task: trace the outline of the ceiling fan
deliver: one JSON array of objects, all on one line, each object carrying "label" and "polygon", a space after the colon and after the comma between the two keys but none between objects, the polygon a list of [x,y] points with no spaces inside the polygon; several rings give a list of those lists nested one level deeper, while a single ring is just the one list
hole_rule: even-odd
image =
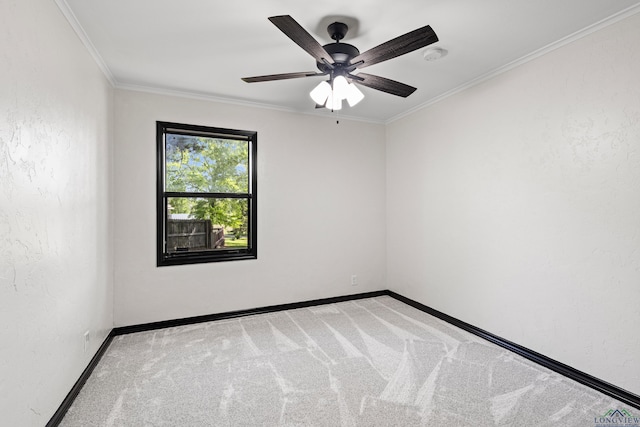
[{"label": "ceiling fan", "polygon": [[318,108],[325,107],[339,111],[345,98],[351,107],[361,100],[364,96],[353,83],[405,98],[414,92],[417,88],[386,78],[361,72],[353,74],[356,70],[397,57],[421,48],[438,41],[438,37],[429,25],[425,26],[390,40],[362,53],[353,45],[339,42],[345,37],[349,26],[340,22],[334,22],[328,26],[327,31],[335,42],[322,46],[299,24],[289,14],[267,18],[286,35],[314,58],[319,72],[313,71],[278,74],[241,78],[245,82],[250,83],[317,76],[329,76],[329,80],[321,82],[310,94]]}]

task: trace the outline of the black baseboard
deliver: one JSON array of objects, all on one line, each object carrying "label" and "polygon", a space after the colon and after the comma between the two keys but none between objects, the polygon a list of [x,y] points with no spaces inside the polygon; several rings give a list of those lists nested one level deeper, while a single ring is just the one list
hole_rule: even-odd
[{"label": "black baseboard", "polygon": [[80,377],[45,427],[57,427],[62,420],[70,407],[115,336],[132,333],[192,324],[218,320],[228,319],[252,315],[261,314],[306,307],[329,304],[340,302],[388,295],[388,290],[377,291],[320,299],[242,310],[185,318],[113,328]]},{"label": "black baseboard", "polygon": [[380,296],[389,294],[385,290],[363,293],[292,303],[268,306],[250,309],[213,314],[192,317],[135,325],[113,328],[114,335],[119,335],[185,325],[213,321],[266,313],[270,313],[280,311],[334,303]]},{"label": "black baseboard", "polygon": [[415,301],[396,293],[392,291],[386,291],[388,295],[404,303],[453,325],[502,347],[538,364],[609,396],[637,409],[640,409],[640,396],[627,391],[555,360],[529,349],[474,326]]},{"label": "black baseboard", "polygon": [[541,354],[462,321],[425,305],[389,290],[378,291],[292,303],[192,317],[114,328],[105,340],[49,422],[45,427],[56,427],[61,421],[115,336],[132,333],[185,325],[247,316],[354,300],[382,296],[390,296],[404,303],[491,342],[530,360],[635,408],[640,410],[640,396],[634,394]]},{"label": "black baseboard", "polygon": [[95,368],[106,351],[114,337],[113,330],[112,330],[105,339],[102,344],[78,379],[57,410],[46,425],[46,427],[54,427],[58,426],[71,406],[77,396]]}]

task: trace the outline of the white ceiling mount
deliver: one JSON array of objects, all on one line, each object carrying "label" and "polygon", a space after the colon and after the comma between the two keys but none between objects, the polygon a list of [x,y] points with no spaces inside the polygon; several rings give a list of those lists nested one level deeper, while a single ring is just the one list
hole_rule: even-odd
[{"label": "white ceiling mount", "polygon": [[431,47],[424,50],[423,54],[423,58],[427,61],[435,61],[440,59],[444,57],[448,54],[448,50],[438,47]]}]

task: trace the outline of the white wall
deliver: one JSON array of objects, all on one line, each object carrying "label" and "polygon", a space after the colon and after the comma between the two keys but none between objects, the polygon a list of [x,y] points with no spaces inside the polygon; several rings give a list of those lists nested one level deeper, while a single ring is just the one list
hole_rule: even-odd
[{"label": "white wall", "polygon": [[[43,425],[52,415],[114,323],[118,326],[389,288],[636,393],[640,393],[640,336],[635,330],[640,321],[640,96],[637,77],[640,73],[640,15],[631,18],[387,126],[331,119],[135,92],[116,91],[115,154],[111,153],[113,92],[52,1],[2,2],[0,49],[0,316],[0,410],[3,425]],[[259,260],[155,268],[155,120],[254,130],[259,132]],[[115,309],[113,305],[113,250],[115,246],[117,284]],[[84,354],[81,337],[85,330],[91,330],[90,349]],[[350,286],[350,274],[358,274],[360,286]]]},{"label": "white wall", "polygon": [[[112,264],[110,228],[110,133],[112,118],[113,92],[102,74],[53,1],[1,1],[0,9],[0,239],[0,424],[8,426],[42,426],[48,421],[80,375],[112,326]],[[85,330],[91,330],[91,342],[88,351],[84,352],[82,336]]]},{"label": "white wall", "polygon": [[[385,167],[384,126],[343,120],[338,125],[333,119],[190,99],[127,91],[116,91],[115,210],[115,326],[135,324],[385,289]],[[156,267],[156,161],[155,124],[156,120],[258,131],[258,259],[241,261],[180,266]],[[360,286],[350,286],[350,274],[358,274]]]},{"label": "white wall", "polygon": [[389,125],[387,131],[388,288],[640,395],[640,115],[640,15],[635,15]]}]

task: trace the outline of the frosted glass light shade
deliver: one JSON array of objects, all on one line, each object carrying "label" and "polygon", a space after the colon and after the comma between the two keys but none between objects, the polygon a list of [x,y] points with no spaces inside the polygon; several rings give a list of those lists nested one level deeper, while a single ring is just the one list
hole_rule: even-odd
[{"label": "frosted glass light shade", "polygon": [[346,99],[348,91],[349,84],[344,76],[336,76],[333,81],[333,92],[334,98],[337,98],[341,100]]},{"label": "frosted glass light shade", "polygon": [[356,85],[352,84],[348,85],[347,97],[347,101],[350,107],[352,107],[359,103],[364,97],[364,94],[358,89]]},{"label": "frosted glass light shade", "polygon": [[327,81],[323,81],[315,87],[310,93],[311,98],[319,105],[324,105],[328,98],[331,93],[331,86]]}]

